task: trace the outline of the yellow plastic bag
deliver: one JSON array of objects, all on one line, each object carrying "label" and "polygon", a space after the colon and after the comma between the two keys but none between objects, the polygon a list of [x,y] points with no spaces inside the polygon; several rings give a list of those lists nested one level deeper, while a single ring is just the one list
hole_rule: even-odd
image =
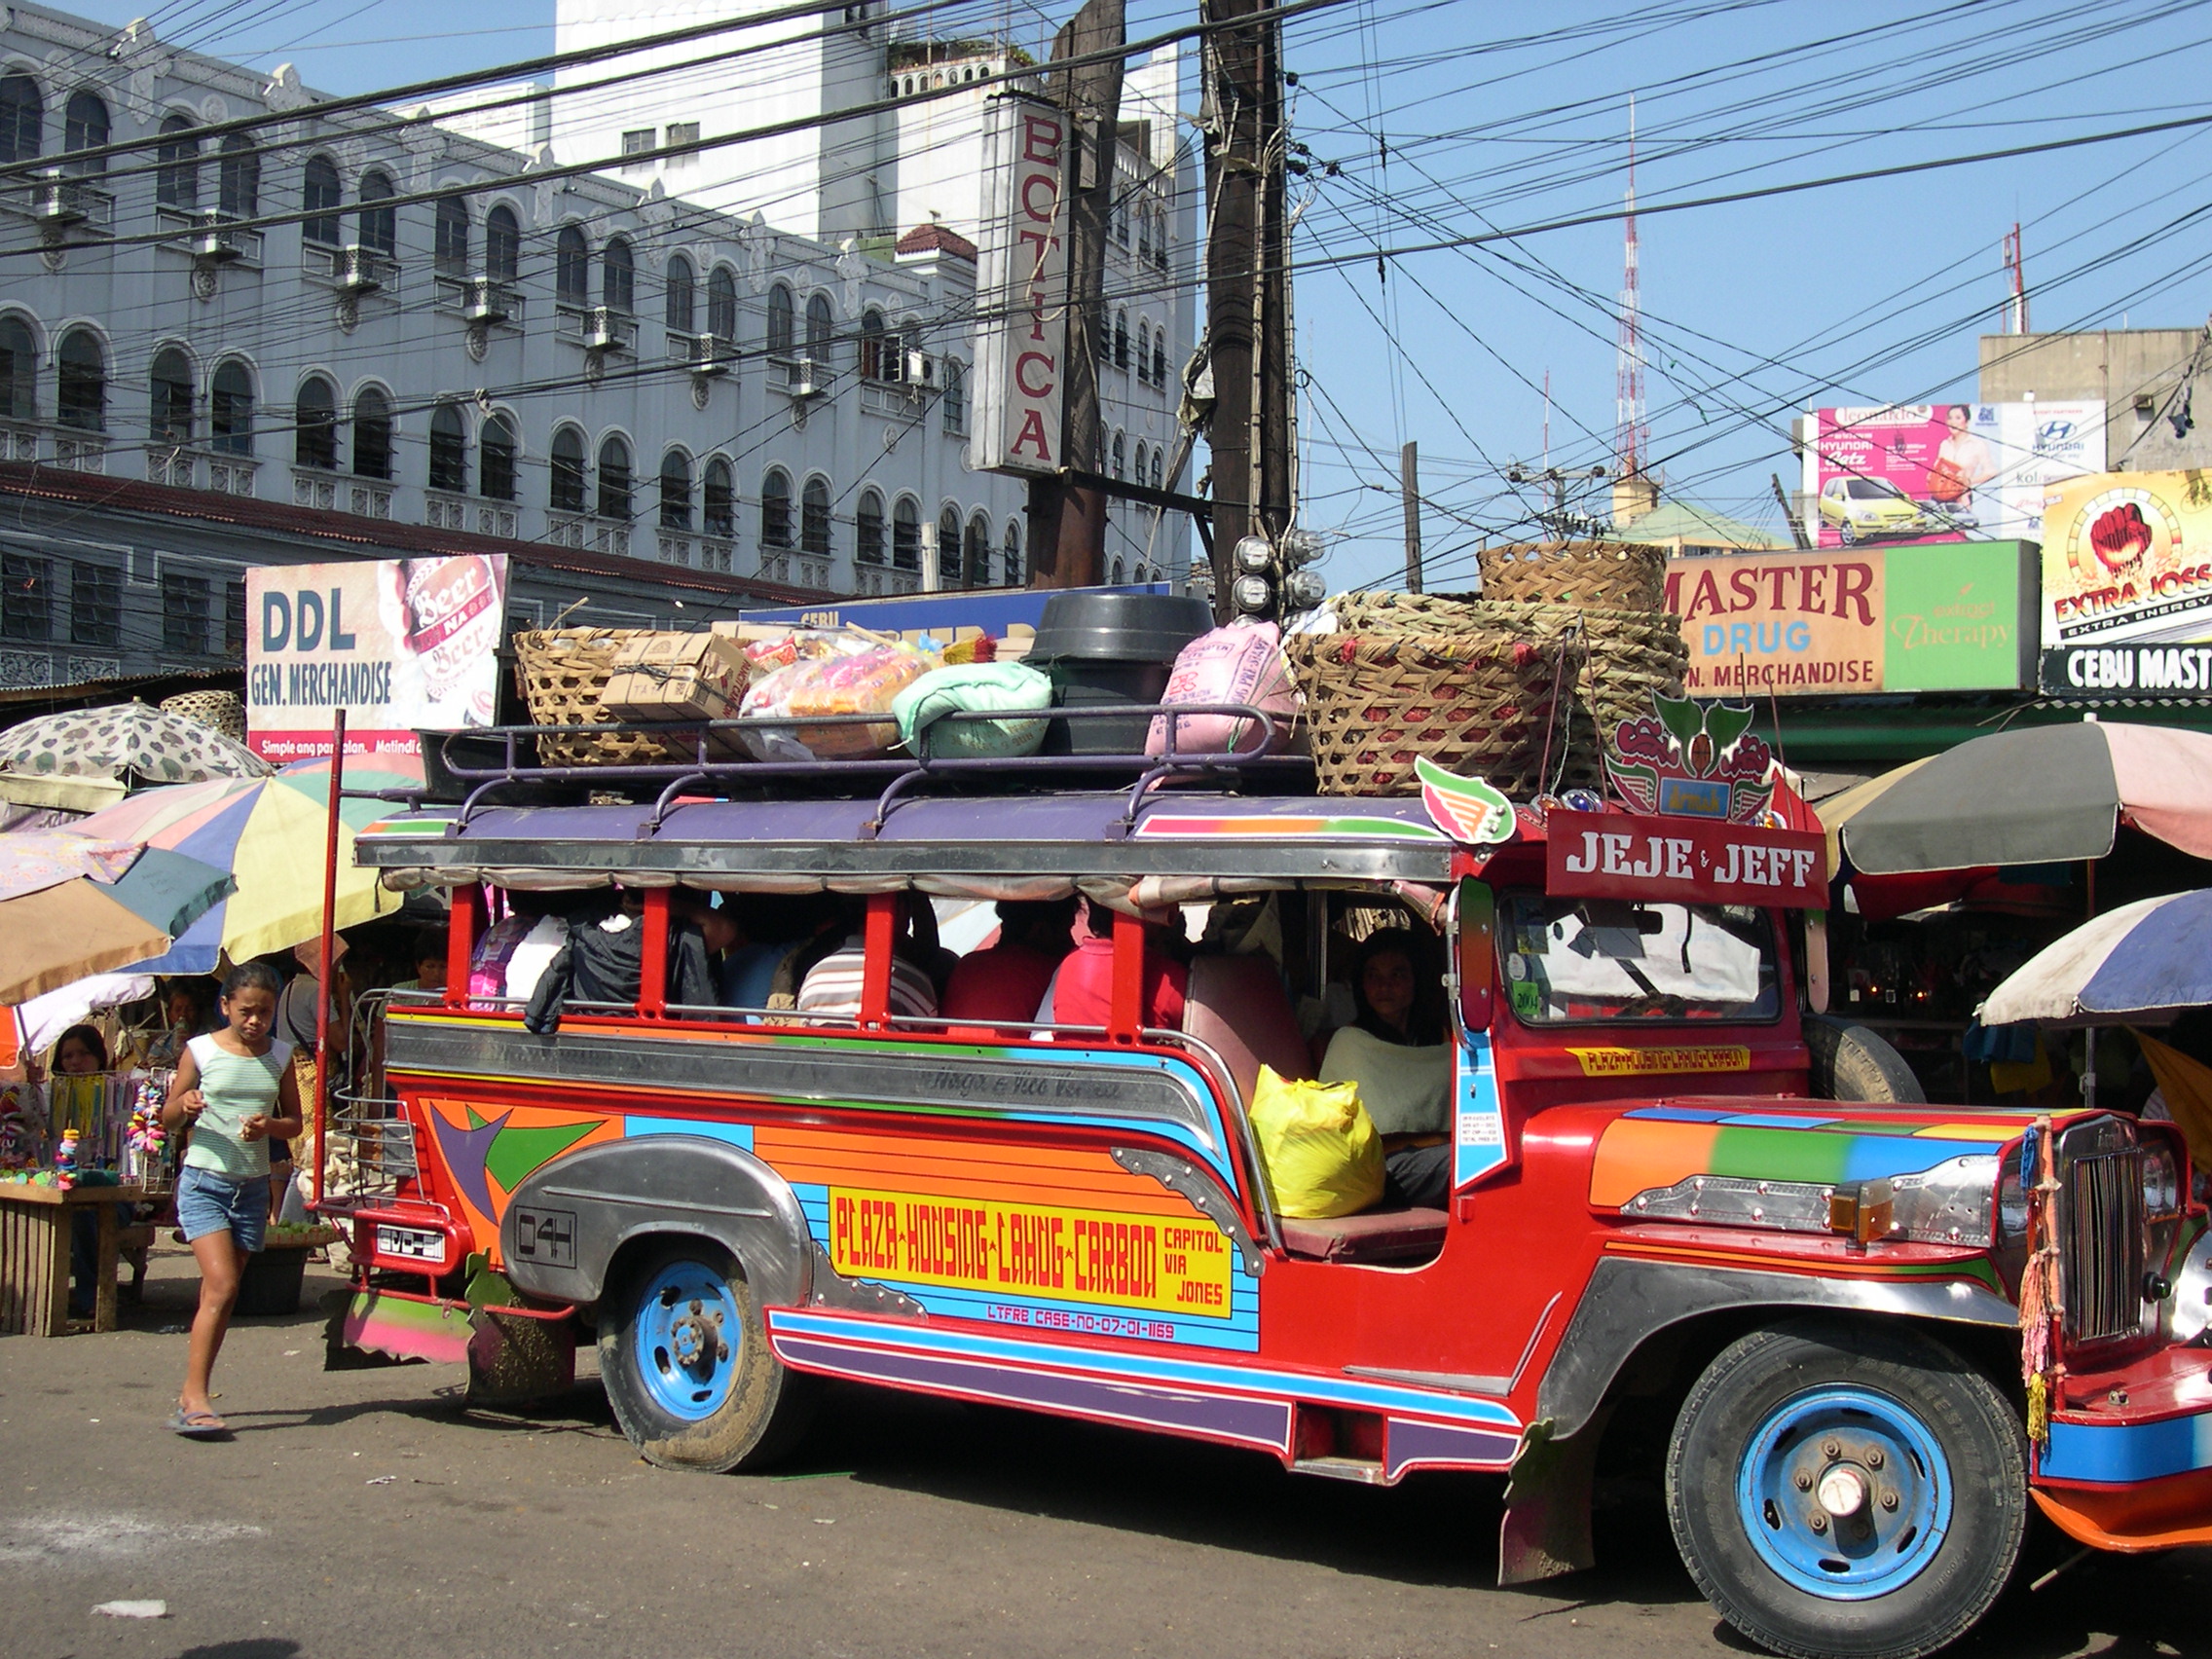
[{"label": "yellow plastic bag", "polygon": [[1381,1198],[1385,1181],[1381,1139],[1352,1081],[1333,1084],[1286,1080],[1264,1064],[1260,1069],[1249,1113],[1277,1212],[1289,1218],[1315,1219],[1343,1216],[1368,1208]]}]

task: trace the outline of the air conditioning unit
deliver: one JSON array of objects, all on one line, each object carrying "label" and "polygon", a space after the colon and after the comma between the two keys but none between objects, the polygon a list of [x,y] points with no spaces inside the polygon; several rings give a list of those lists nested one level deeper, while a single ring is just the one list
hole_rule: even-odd
[{"label": "air conditioning unit", "polygon": [[39,177],[34,184],[34,215],[42,225],[59,229],[84,222],[91,215],[91,188],[79,180],[52,173]]},{"label": "air conditioning unit", "polygon": [[688,364],[694,374],[703,377],[719,377],[727,374],[731,366],[731,350],[728,345],[708,334],[687,336]]},{"label": "air conditioning unit", "polygon": [[908,385],[926,392],[937,390],[939,384],[939,360],[929,353],[919,350],[909,350],[904,353],[904,380]]},{"label": "air conditioning unit", "polygon": [[823,395],[825,388],[820,368],[813,359],[801,357],[792,361],[789,368],[788,388],[793,397],[809,398]]},{"label": "air conditioning unit", "polygon": [[332,253],[332,275],[335,283],[342,292],[358,295],[379,291],[384,285],[385,258],[373,249],[350,243]]},{"label": "air conditioning unit", "polygon": [[475,324],[497,324],[505,322],[513,314],[516,295],[504,283],[488,276],[476,276],[469,279],[463,306],[463,315],[466,321]]},{"label": "air conditioning unit", "polygon": [[211,215],[194,237],[191,243],[191,255],[198,261],[217,264],[233,262],[245,256],[238,235],[225,223]]},{"label": "air conditioning unit", "polygon": [[581,341],[587,350],[597,352],[622,351],[631,349],[631,320],[622,313],[605,306],[591,309],[582,315]]}]

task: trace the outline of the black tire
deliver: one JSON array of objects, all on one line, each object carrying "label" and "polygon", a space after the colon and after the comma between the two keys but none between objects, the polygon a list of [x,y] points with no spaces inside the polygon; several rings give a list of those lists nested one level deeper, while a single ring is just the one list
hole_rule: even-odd
[{"label": "black tire", "polygon": [[1825,1015],[1807,1015],[1803,1022],[1803,1036],[1811,1051],[1810,1083],[1812,1094],[1818,1098],[1874,1103],[1926,1104],[1926,1096],[1915,1074],[1895,1048],[1867,1027]]},{"label": "black tire", "polygon": [[1847,519],[1839,528],[1839,537],[1844,547],[1857,547],[1861,538],[1855,525]]},{"label": "black tire", "polygon": [[[1753,1641],[1790,1659],[1915,1659],[1942,1648],[1972,1628],[2003,1593],[2017,1567],[2028,1521],[2028,1450],[2021,1421],[1995,1385],[1943,1345],[1918,1331],[1808,1317],[1747,1336],[1722,1352],[1701,1377],[1679,1412],[1668,1455],[1665,1496],[1677,1548],[1696,1584],[1725,1620]],[[1939,1453],[1948,1527],[1896,1542],[1867,1546],[1861,1560],[1879,1572],[1892,1559],[1905,1563],[1899,1579],[1816,1594],[1794,1584],[1775,1563],[1785,1528],[1805,1525],[1797,1514],[1777,1520],[1774,1502],[1764,1505],[1770,1537],[1752,1537],[1739,1490],[1764,1428],[1824,1390],[1844,1391],[1893,1419],[1913,1422]],[[1838,1551],[1848,1527],[1862,1526],[1870,1540],[1877,1504],[1926,1472],[1900,1458],[1887,1474],[1867,1475],[1861,1518],[1826,1521]],[[1848,1416],[1841,1431],[1768,1441],[1773,1458],[1825,1466],[1831,1449],[1853,1444]],[[1782,1501],[1809,1510],[1815,1499],[1796,1499],[1791,1487]]]},{"label": "black tire", "polygon": [[[771,1350],[756,1300],[737,1262],[718,1242],[688,1237],[653,1247],[626,1262],[601,1308],[598,1346],[602,1380],[616,1418],[629,1440],[648,1461],[665,1468],[718,1473],[765,1467],[787,1454],[805,1431],[817,1401],[814,1380],[787,1369]],[[651,1329],[656,1308],[682,1312],[654,1287],[667,1288],[671,1274],[690,1275],[700,1287],[719,1284],[722,1319],[711,1327],[709,1338],[730,1346],[724,1363],[716,1369],[719,1403],[704,1416],[688,1416],[671,1408],[667,1355],[663,1347],[658,1378],[648,1372]]]}]

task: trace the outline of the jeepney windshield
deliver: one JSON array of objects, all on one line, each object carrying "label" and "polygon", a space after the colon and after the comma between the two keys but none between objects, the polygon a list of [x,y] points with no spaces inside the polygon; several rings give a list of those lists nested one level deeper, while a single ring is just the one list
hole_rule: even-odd
[{"label": "jeepney windshield", "polygon": [[1778,983],[1772,928],[1764,912],[1751,907],[1552,898],[1525,895],[1505,898],[1500,933],[1507,997],[1520,1019],[1535,1025],[1625,1019],[1769,1020],[1778,1014]]}]

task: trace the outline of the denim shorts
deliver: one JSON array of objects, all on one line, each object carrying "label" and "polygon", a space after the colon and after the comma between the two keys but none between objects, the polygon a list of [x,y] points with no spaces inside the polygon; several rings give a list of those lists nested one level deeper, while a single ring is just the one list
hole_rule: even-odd
[{"label": "denim shorts", "polygon": [[270,1202],[270,1181],[267,1176],[236,1180],[189,1163],[180,1170],[175,1190],[177,1219],[188,1242],[227,1229],[241,1251],[252,1253],[263,1249]]}]

